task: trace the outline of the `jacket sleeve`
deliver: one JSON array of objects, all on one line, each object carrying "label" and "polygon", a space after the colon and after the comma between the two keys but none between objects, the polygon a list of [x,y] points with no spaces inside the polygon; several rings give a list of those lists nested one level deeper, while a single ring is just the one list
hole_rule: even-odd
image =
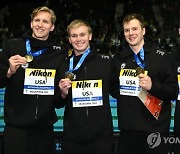
[{"label": "jacket sleeve", "polygon": [[7,86],[9,80],[11,79],[7,78],[7,73],[9,66],[9,59],[10,55],[8,55],[10,51],[8,49],[8,44],[6,41],[5,44],[4,43],[3,48],[1,52],[0,53],[0,88],[2,88],[6,87],[6,84]]},{"label": "jacket sleeve", "polygon": [[54,91],[55,89],[54,98],[54,102],[55,108],[59,108],[57,109],[64,107],[65,106],[67,101],[68,101],[68,95],[65,99],[61,97],[61,91],[59,87],[59,82],[62,77],[60,72],[58,70],[60,70],[60,65],[59,68],[58,68],[56,73],[55,80],[55,86]]},{"label": "jacket sleeve", "polygon": [[[164,62],[161,67],[162,67],[162,74],[160,78],[161,78],[161,81],[156,80],[152,80],[152,87],[150,91],[150,93],[154,95],[156,97],[164,101],[174,100],[177,99],[179,87],[178,89],[178,83],[176,67],[173,57],[174,56],[170,53],[166,53],[164,58]],[[163,79],[162,77],[163,75]]]},{"label": "jacket sleeve", "polygon": [[115,68],[117,67],[115,63],[115,59],[113,58],[111,62],[111,72],[110,87],[110,95],[113,97],[117,99],[119,95],[119,74],[117,69]]},{"label": "jacket sleeve", "polygon": [[58,108],[63,108],[68,100],[68,97],[65,98],[65,99],[61,97],[61,93],[59,88],[57,87],[55,90],[54,100],[55,104],[54,104],[56,109],[57,108],[60,109]]}]

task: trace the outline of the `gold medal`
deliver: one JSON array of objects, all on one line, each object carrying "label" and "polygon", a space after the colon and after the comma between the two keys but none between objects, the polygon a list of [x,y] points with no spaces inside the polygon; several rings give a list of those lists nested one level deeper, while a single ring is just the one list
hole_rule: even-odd
[{"label": "gold medal", "polygon": [[65,74],[65,78],[67,78],[71,80],[71,81],[76,79],[76,75],[74,73],[70,72],[66,72]]},{"label": "gold medal", "polygon": [[28,63],[32,61],[33,60],[33,56],[31,55],[25,55],[25,58]]},{"label": "gold medal", "polygon": [[141,67],[138,67],[136,70],[136,74],[138,75],[142,73],[144,74],[145,70]]},{"label": "gold medal", "polygon": [[68,51],[68,57],[72,55],[72,51],[74,50],[70,49]]}]

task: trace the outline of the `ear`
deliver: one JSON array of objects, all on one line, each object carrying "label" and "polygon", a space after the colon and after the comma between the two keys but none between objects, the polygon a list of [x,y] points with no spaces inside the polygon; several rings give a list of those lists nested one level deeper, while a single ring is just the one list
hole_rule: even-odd
[{"label": "ear", "polygon": [[145,27],[144,29],[143,27],[143,35],[145,35],[146,31]]},{"label": "ear", "polygon": [[92,33],[90,33],[89,36],[89,40],[92,40]]},{"label": "ear", "polygon": [[68,37],[69,43],[71,44],[72,43],[70,37]]},{"label": "ear", "polygon": [[55,26],[56,25],[52,25],[51,30],[52,32],[54,30]]}]

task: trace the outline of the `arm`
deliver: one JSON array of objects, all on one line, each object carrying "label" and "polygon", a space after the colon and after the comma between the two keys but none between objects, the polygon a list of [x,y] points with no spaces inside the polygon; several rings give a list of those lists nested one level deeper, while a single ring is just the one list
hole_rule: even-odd
[{"label": "arm", "polygon": [[10,80],[14,73],[16,73],[17,69],[19,68],[21,64],[26,63],[26,61],[24,57],[22,57],[15,52],[11,51],[12,49],[9,47],[11,46],[9,42],[10,41],[8,41],[4,43],[3,48],[1,53],[0,51],[0,75],[1,73],[0,78],[0,87],[2,88],[6,87],[6,86]]},{"label": "arm", "polygon": [[110,95],[115,98],[117,99],[119,95],[119,73],[117,69],[116,70],[117,66],[116,65],[118,64],[115,63],[115,59],[113,58],[111,62],[111,72],[110,87]]},{"label": "arm", "polygon": [[140,75],[140,85],[147,90],[149,90],[150,93],[156,97],[162,100],[173,100],[177,98],[178,92],[178,83],[177,78],[176,67],[173,60],[172,54],[166,53],[165,57],[163,58],[163,62],[161,65],[161,72],[156,72],[159,73],[159,78],[151,76],[144,75]]},{"label": "arm", "polygon": [[66,104],[66,102],[68,102],[70,98],[68,94],[69,92],[69,88],[71,88],[71,84],[72,84],[70,80],[68,79],[58,79],[56,80],[55,93],[55,107],[58,108],[64,107]]}]

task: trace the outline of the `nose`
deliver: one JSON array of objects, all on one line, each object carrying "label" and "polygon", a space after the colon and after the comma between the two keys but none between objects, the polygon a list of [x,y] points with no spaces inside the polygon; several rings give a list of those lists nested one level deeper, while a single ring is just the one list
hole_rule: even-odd
[{"label": "nose", "polygon": [[81,36],[79,35],[77,35],[77,40],[78,42],[81,38]]},{"label": "nose", "polygon": [[129,32],[130,35],[133,34],[133,30],[130,29]]},{"label": "nose", "polygon": [[43,23],[44,22],[39,21],[41,22],[38,22],[38,26],[41,27]]}]

